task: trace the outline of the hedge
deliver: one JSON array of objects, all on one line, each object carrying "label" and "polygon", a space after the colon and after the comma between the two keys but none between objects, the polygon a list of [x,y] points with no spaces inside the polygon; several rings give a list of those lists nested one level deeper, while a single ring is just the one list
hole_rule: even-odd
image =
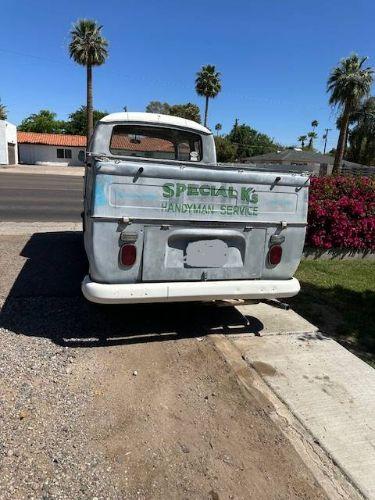
[{"label": "hedge", "polygon": [[310,188],[306,245],[323,249],[338,248],[366,251],[375,251],[375,178],[332,176],[330,177],[312,178]]}]

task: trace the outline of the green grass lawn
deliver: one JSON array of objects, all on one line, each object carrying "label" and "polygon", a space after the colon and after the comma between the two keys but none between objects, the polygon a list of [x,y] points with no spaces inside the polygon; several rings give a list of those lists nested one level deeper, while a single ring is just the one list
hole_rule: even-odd
[{"label": "green grass lawn", "polygon": [[375,367],[375,261],[358,261],[354,260],[332,261],[322,260],[310,261],[304,260],[301,264],[296,274],[301,284],[301,291],[296,297],[290,298],[289,302],[294,310],[316,325],[323,332],[333,337],[354,353]]}]

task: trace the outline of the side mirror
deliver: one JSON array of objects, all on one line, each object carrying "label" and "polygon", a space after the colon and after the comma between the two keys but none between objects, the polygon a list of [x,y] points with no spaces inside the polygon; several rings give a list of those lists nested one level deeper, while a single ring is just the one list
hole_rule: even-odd
[{"label": "side mirror", "polygon": [[86,161],[86,152],[84,150],[80,150],[78,154],[78,160],[81,162],[85,163]]}]

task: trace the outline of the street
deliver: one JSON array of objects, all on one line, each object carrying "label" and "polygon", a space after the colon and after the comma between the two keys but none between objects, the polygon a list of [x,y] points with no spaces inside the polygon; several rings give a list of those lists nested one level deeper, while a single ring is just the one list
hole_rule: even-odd
[{"label": "street", "polygon": [[16,222],[25,221],[69,221],[79,222],[81,219],[80,215],[82,211],[82,195],[83,179],[78,176],[16,173],[6,172],[0,172],[0,221],[12,221]]}]

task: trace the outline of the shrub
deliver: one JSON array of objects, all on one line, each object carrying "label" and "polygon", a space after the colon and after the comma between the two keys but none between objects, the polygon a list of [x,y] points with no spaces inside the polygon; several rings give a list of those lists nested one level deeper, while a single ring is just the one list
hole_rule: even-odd
[{"label": "shrub", "polygon": [[311,178],[308,215],[308,224],[306,240],[307,246],[318,247],[323,249],[338,248],[375,251],[375,178],[333,176],[333,177]]}]

